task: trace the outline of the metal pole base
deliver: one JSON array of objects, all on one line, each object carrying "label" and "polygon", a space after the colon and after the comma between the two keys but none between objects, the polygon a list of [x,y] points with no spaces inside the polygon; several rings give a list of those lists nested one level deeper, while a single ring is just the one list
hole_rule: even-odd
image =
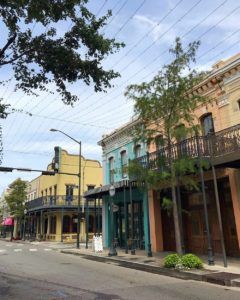
[{"label": "metal pole base", "polygon": [[208,249],[208,265],[212,266],[215,265],[213,255],[212,249]]},{"label": "metal pole base", "polygon": [[112,245],[109,250],[108,256],[117,256],[117,252],[115,247]]},{"label": "metal pole base", "polygon": [[148,250],[147,255],[148,257],[152,257],[153,255],[152,256],[151,244],[148,244]]},{"label": "metal pole base", "polygon": [[135,251],[135,242],[136,241],[132,240],[131,245],[131,255],[135,255],[136,254]]},{"label": "metal pole base", "polygon": [[215,263],[213,259],[209,259],[208,261],[208,265],[213,266],[215,265]]}]

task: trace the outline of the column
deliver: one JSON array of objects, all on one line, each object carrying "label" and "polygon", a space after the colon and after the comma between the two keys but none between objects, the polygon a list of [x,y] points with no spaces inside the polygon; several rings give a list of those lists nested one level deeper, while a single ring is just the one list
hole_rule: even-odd
[{"label": "column", "polygon": [[107,224],[108,220],[107,222],[108,213],[106,200],[103,197],[102,199],[102,230],[103,246],[106,247],[107,247],[108,243],[107,240],[107,236],[106,238],[108,230],[107,229]]},{"label": "column", "polygon": [[50,233],[50,223],[51,217],[49,213],[47,217],[48,218],[47,231],[47,235],[51,234]]},{"label": "column", "polygon": [[149,210],[150,228],[150,234],[152,247],[152,251],[155,252],[159,251],[163,251],[163,238],[162,225],[161,212],[160,199],[157,199],[156,194],[152,189],[148,191]]},{"label": "column", "polygon": [[238,242],[239,248],[240,250],[240,172],[239,170],[229,169],[229,180],[230,184],[232,201],[236,227]]},{"label": "column", "polygon": [[58,241],[61,241],[62,231],[62,215],[60,211],[59,210],[56,214],[56,239],[54,240]]}]

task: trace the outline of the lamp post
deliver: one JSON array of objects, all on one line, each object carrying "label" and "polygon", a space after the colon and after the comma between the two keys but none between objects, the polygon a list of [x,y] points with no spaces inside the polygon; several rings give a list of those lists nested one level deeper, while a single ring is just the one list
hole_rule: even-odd
[{"label": "lamp post", "polygon": [[113,198],[115,194],[115,187],[112,185],[111,185],[109,190],[109,194],[111,199],[110,204],[110,222],[111,226],[110,235],[110,247],[109,251],[108,256],[116,256],[117,254],[117,253],[114,240],[114,220],[113,211],[113,207],[114,201],[113,203]]},{"label": "lamp post", "polygon": [[78,207],[77,212],[78,210],[77,227],[77,237],[76,248],[80,249],[80,237],[79,239],[80,233],[80,222],[81,218],[80,213],[81,213],[80,208],[81,190],[81,141],[78,141],[69,135],[64,132],[60,130],[54,129],[50,129],[51,132],[59,132],[66,136],[75,142],[79,145],[79,162],[78,179]]}]

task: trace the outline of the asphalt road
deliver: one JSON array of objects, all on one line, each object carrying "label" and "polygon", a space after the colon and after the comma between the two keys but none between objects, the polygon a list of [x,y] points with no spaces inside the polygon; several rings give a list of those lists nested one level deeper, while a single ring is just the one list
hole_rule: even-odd
[{"label": "asphalt road", "polygon": [[73,256],[60,253],[49,247],[42,245],[11,243],[0,241],[0,299],[5,300],[18,299],[16,300],[61,299],[104,299],[108,300],[127,299],[141,299],[148,300],[155,299],[189,299],[193,300],[198,299],[223,299],[240,300],[240,289],[222,287],[200,282],[187,281],[120,267],[116,264],[102,263],[86,260],[78,256]]}]

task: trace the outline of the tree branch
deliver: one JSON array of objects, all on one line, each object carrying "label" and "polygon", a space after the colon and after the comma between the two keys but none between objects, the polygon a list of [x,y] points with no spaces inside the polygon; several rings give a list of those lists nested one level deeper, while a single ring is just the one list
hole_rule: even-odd
[{"label": "tree branch", "polygon": [[1,58],[4,54],[4,53],[7,49],[15,40],[17,36],[17,35],[15,32],[14,35],[8,39],[7,43],[5,45],[0,51],[0,56]]},{"label": "tree branch", "polygon": [[12,60],[0,62],[0,66],[7,65],[5,64],[10,64],[17,60],[23,56],[28,52],[30,51],[28,50],[29,51],[25,51],[19,55],[14,58],[10,59]]}]

